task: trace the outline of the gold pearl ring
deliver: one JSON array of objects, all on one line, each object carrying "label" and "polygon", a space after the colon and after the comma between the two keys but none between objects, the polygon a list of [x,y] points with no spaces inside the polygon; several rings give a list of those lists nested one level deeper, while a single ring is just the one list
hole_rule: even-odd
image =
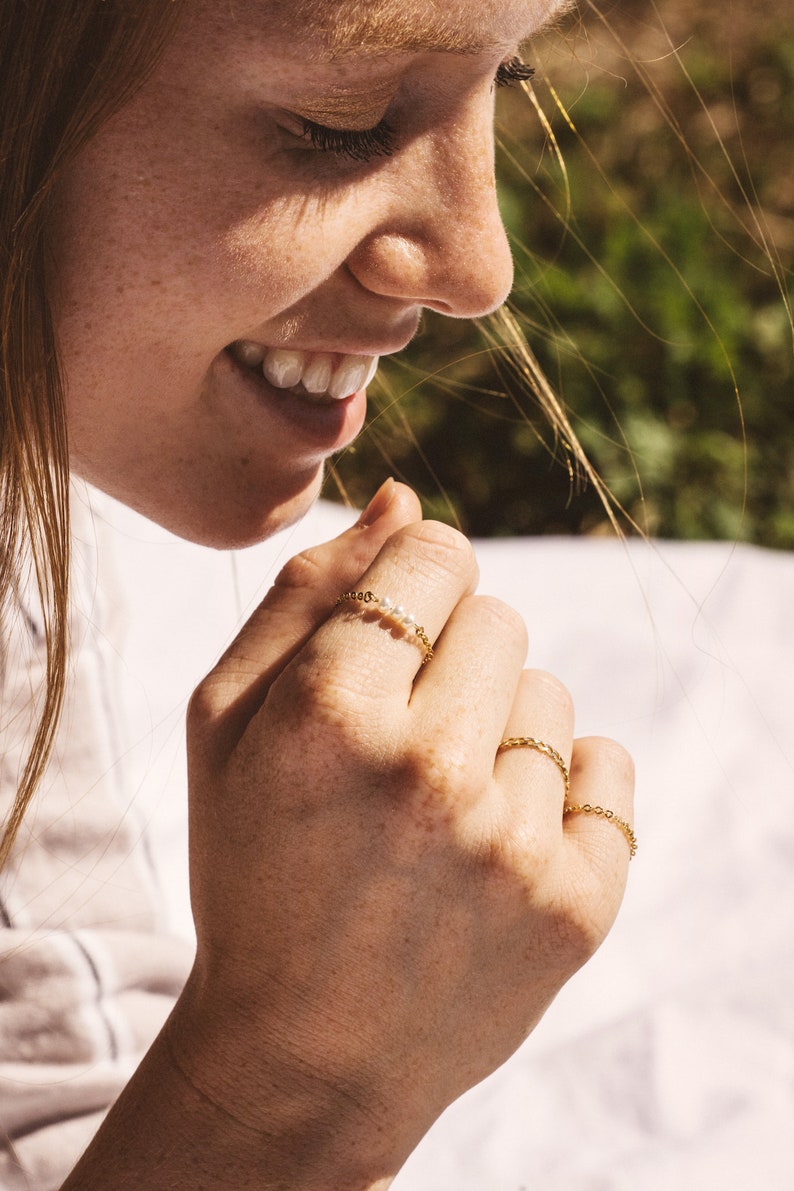
[{"label": "gold pearl ring", "polygon": [[341,594],[336,601],[336,607],[347,602],[366,606],[392,624],[401,627],[407,632],[413,631],[424,650],[422,665],[426,665],[434,657],[434,650],[425,630],[421,625],[417,624],[414,616],[387,596],[379,597],[369,590],[361,592],[352,591]]}]

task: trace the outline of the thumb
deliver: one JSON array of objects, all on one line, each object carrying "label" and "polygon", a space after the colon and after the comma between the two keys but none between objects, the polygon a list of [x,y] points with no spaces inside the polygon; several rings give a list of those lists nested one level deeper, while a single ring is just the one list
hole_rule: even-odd
[{"label": "thumb", "polygon": [[421,508],[417,497],[409,488],[390,479],[382,485],[357,523],[329,542],[302,552],[288,561],[264,599],[226,652],[195,692],[191,704],[189,722],[200,718],[206,728],[220,729],[221,736],[232,748],[264,700],[271,684],[333,610],[338,594],[355,586],[389,537],[403,526],[421,520]]}]

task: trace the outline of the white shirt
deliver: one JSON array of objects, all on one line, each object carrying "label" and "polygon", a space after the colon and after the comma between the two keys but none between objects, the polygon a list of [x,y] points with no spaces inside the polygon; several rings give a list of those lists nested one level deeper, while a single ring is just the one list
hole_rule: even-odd
[{"label": "white shirt", "polygon": [[[701,1191],[782,1191],[792,1186],[794,1090],[794,832],[791,723],[794,704],[794,557],[724,544],[623,545],[603,540],[539,539],[478,543],[482,589],[519,607],[530,627],[530,664],[554,670],[575,695],[578,734],[612,734],[632,750],[639,770],[636,827],[640,847],[619,921],[598,956],[567,986],[532,1037],[509,1063],[447,1111],[395,1182],[400,1191],[667,1191],[674,1186]],[[224,554],[183,543],[99,494],[79,489],[75,499],[74,677],[56,754],[0,888],[6,916],[0,967],[0,1121],[9,1139],[0,1156],[0,1187],[58,1187],[161,1024],[188,970],[193,952],[188,894],[183,716],[189,694],[267,589],[283,562],[301,547],[339,532],[353,517],[340,508],[319,504],[302,525],[253,550]],[[31,599],[2,661],[0,796],[8,806],[23,750],[26,707],[41,674],[43,653]]]}]

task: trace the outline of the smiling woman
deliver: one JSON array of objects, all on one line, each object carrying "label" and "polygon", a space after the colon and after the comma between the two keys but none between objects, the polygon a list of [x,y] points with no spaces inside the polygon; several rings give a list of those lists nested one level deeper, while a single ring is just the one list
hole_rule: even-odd
[{"label": "smiling woman", "polygon": [[[3,792],[8,810],[3,952],[7,1178],[40,1188],[59,1186],[95,1128],[100,1128],[65,1187],[384,1188],[444,1106],[499,1065],[530,1032],[561,985],[601,942],[620,904],[631,846],[631,764],[620,746],[599,738],[573,740],[572,700],[552,675],[525,669],[526,629],[515,611],[479,595],[471,546],[451,528],[423,521],[414,495],[388,480],[354,528],[291,561],[229,650],[194,694],[188,718],[191,894],[197,941],[194,957],[163,934],[131,820],[98,783],[83,784],[87,756],[104,757],[100,719],[114,706],[107,687],[85,688],[78,657],[70,682],[68,728],[45,772],[65,683],[67,615],[75,642],[82,633],[67,604],[68,471],[190,541],[227,549],[259,541],[299,518],[316,498],[326,460],[360,432],[377,359],[408,344],[426,308],[457,319],[494,312],[510,289],[513,264],[494,195],[494,87],[528,78],[518,47],[559,9],[521,0],[396,3],[255,1],[61,3],[0,0],[3,154],[2,458],[4,531]],[[41,671],[45,702],[30,744],[22,729]],[[147,1052],[123,1092],[131,1055]],[[38,779],[35,819],[22,818]]]},{"label": "smiling woman", "polygon": [[[234,23],[210,14],[187,20],[165,51],[149,83],[106,125],[68,170],[59,187],[54,246],[60,357],[67,381],[72,462],[82,475],[182,534],[227,547],[257,539],[300,514],[315,495],[325,457],[349,443],[362,426],[364,389],[347,392],[347,377],[365,380],[375,357],[401,349],[413,335],[422,306],[463,318],[498,307],[509,290],[513,269],[493,189],[492,82],[526,28],[525,4],[488,32],[489,48],[476,50],[470,37],[465,55],[440,50],[384,52],[378,35],[355,56],[318,32],[303,42],[285,17],[275,35],[253,5],[241,5]],[[337,107],[335,126],[319,125],[317,115]],[[117,396],[111,413],[105,400],[109,383]],[[209,517],[206,490],[216,494]]]}]

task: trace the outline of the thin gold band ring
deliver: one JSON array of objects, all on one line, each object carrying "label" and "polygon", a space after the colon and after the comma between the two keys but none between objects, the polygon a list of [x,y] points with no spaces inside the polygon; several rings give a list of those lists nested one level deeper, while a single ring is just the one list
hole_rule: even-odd
[{"label": "thin gold band ring", "polygon": [[638,846],[635,834],[630,824],[621,818],[610,809],[599,806],[594,806],[588,803],[580,805],[574,805],[566,803],[563,808],[563,815],[578,813],[592,814],[602,818],[616,826],[626,838],[630,849],[630,859],[636,855]]},{"label": "thin gold band ring", "polygon": [[[563,815],[576,814],[591,814],[603,819],[617,827],[625,837],[629,845],[631,859],[635,856],[638,848],[636,836],[631,825],[610,809],[588,803],[582,804],[571,804],[566,801],[563,807]],[[501,741],[497,750],[516,748],[529,748],[542,753],[550,758],[559,768],[565,784],[566,799],[570,794],[570,777],[568,768],[561,754],[552,746],[547,743],[532,737],[511,737]]]},{"label": "thin gold band ring", "polygon": [[561,754],[552,745],[533,737],[510,737],[502,740],[499,745],[497,751],[516,748],[528,748],[539,752],[550,758],[558,767],[564,780],[566,797],[570,794],[570,777],[568,768]]}]

